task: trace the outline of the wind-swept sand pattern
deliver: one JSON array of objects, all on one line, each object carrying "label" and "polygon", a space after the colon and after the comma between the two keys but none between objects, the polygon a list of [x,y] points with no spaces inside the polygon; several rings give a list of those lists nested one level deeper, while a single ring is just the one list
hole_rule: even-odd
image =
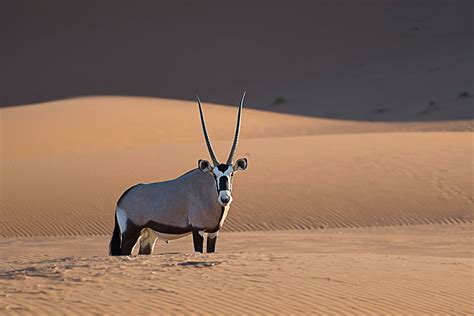
[{"label": "wind-swept sand pattern", "polygon": [[[245,110],[242,140],[237,155],[249,157],[249,171],[235,177],[235,202],[225,227],[229,231],[333,228],[445,223],[463,223],[472,221],[474,203],[472,177],[472,132],[452,133],[449,128],[469,128],[470,121],[431,124],[432,132],[420,133],[429,127],[422,123],[413,132],[401,132],[408,127],[401,123],[379,125],[316,119],[251,110]],[[108,234],[111,230],[115,202],[122,192],[135,183],[159,181],[176,177],[197,166],[197,159],[208,158],[200,128],[195,103],[178,101],[124,98],[85,98],[2,110],[4,135],[16,137],[3,137],[2,184],[2,205],[4,221],[0,222],[0,236],[63,236]],[[206,105],[206,115],[217,152],[220,157],[227,153],[232,137],[235,115],[235,108]],[[180,119],[194,123],[177,128]],[[340,134],[345,129],[350,134]]]},{"label": "wind-swept sand pattern", "polygon": [[[380,1],[207,1],[139,2],[102,0],[88,3],[60,1],[7,1],[0,11],[1,57],[0,66],[0,315],[168,314],[217,315],[227,314],[407,315],[474,315],[474,107],[473,73],[474,66],[472,0]],[[159,242],[152,256],[109,257],[108,249],[117,198],[135,183],[169,180],[197,167],[197,159],[209,159],[200,124],[195,94],[201,97],[209,133],[219,159],[227,156],[234,133],[237,103],[243,90],[247,91],[236,158],[248,157],[249,169],[235,176],[232,207],[217,242],[217,254],[194,256],[191,236],[166,244]]]},{"label": "wind-swept sand pattern", "polygon": [[[8,160],[12,159],[51,156],[89,152],[149,147],[165,144],[175,144],[202,143],[202,134],[199,121],[196,102],[138,97],[85,97],[0,109],[2,128],[2,159]],[[474,131],[472,120],[466,120],[415,122],[362,122],[332,119],[323,119],[264,111],[245,108],[243,126],[241,133],[242,139],[270,138],[332,134],[388,132],[447,131]],[[203,98],[203,105],[209,131],[213,141],[224,141],[228,147],[234,132],[236,107],[208,104]]]},{"label": "wind-swept sand pattern", "polygon": [[[232,231],[382,226],[443,223],[462,223],[472,221],[473,202],[470,161],[472,133],[447,133],[405,134],[392,134],[312,136],[282,139],[246,140],[244,145],[249,157],[249,172],[235,177],[235,201],[224,230]],[[154,148],[112,153],[106,152],[50,158],[24,159],[3,162],[3,182],[9,184],[4,187],[2,203],[5,210],[0,232],[4,236],[59,236],[108,234],[112,228],[115,201],[125,189],[135,183],[157,181],[183,173],[182,166],[194,167],[194,161],[207,155],[201,144],[179,146],[161,145]],[[222,153],[228,143],[218,143],[217,150]]]},{"label": "wind-swept sand pattern", "polygon": [[[162,99],[111,97],[73,99],[0,110],[2,129],[0,252],[0,312],[6,313],[39,314],[130,313],[255,314],[472,314],[474,261],[472,248],[474,196],[473,191],[473,126],[471,120],[401,123],[356,122],[305,117],[254,110],[244,110],[242,135],[237,155],[249,158],[249,169],[235,176],[234,203],[218,242],[218,255],[191,256],[192,244],[190,237],[166,245],[159,243],[152,257],[128,257],[114,258],[107,256],[108,240],[112,230],[115,202],[122,192],[135,183],[170,179],[196,167],[197,160],[208,157],[199,124],[195,103]],[[236,108],[205,104],[205,114],[218,156],[223,157],[228,151],[234,128]]]},{"label": "wind-swept sand pattern", "polygon": [[[397,229],[366,229],[314,232],[223,233],[221,252],[217,254],[194,256],[187,253],[191,247],[189,238],[168,245],[160,244],[157,248],[161,254],[133,257],[104,257],[107,239],[102,237],[88,238],[88,249],[84,249],[84,238],[54,239],[41,238],[36,243],[28,240],[0,241],[0,247],[21,246],[23,254],[33,250],[35,244],[41,245],[50,252],[32,258],[18,253],[6,259],[4,253],[0,262],[0,310],[28,314],[53,313],[184,313],[219,315],[223,313],[241,314],[298,313],[379,315],[384,314],[467,314],[472,312],[472,297],[474,293],[472,278],[474,263],[472,256],[472,226],[437,226]],[[75,256],[63,256],[73,246],[78,246]],[[439,245],[435,250],[433,244]]]}]

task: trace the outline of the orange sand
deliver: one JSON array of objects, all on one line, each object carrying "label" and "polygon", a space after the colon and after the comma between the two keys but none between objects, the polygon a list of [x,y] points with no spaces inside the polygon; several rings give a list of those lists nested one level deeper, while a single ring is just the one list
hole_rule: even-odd
[{"label": "orange sand", "polygon": [[[190,237],[166,245],[158,244],[152,257],[107,257],[107,243],[112,230],[115,201],[126,188],[138,182],[158,181],[175,177],[195,167],[198,159],[208,157],[201,133],[195,103],[162,99],[111,97],[93,97],[67,100],[0,110],[2,129],[0,252],[0,311],[29,314],[100,313],[187,313],[206,314],[234,313],[409,314],[432,313],[448,314],[472,312],[473,282],[472,224],[474,203],[472,161],[472,120],[399,123],[351,122],[281,114],[245,109],[243,116],[242,135],[237,155],[249,158],[249,170],[236,176],[234,184],[234,203],[218,242],[218,254],[193,257]],[[205,104],[206,120],[219,157],[227,155],[234,128],[236,108]]]}]

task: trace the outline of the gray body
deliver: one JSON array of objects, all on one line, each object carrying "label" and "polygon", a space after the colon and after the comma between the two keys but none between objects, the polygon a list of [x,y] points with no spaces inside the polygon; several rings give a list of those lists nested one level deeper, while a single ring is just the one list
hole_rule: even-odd
[{"label": "gray body", "polygon": [[195,252],[203,252],[204,236],[207,232],[207,252],[215,252],[215,246],[218,232],[222,226],[228,213],[232,199],[232,181],[234,173],[247,168],[247,158],[238,159],[233,165],[233,160],[239,137],[241,112],[245,95],[245,92],[240,102],[234,139],[228,159],[225,163],[220,163],[215,154],[208,135],[199,98],[198,102],[201,121],[205,140],[212,160],[212,164],[206,160],[199,160],[197,168],[173,180],[146,184],[139,184],[132,187],[123,193],[118,202],[115,214],[115,225],[110,244],[110,255],[130,255],[135,245],[140,244],[139,254],[151,254],[157,238],[167,241],[183,237],[192,233]]},{"label": "gray body", "polygon": [[195,169],[173,180],[161,182],[145,184],[140,184],[133,187],[119,200],[117,207],[125,211],[128,220],[139,226],[146,226],[151,221],[172,227],[181,228],[192,228],[209,231],[217,230],[215,228],[220,228],[223,210],[223,206],[219,204],[217,198],[218,194],[215,181],[212,175],[197,169]]}]

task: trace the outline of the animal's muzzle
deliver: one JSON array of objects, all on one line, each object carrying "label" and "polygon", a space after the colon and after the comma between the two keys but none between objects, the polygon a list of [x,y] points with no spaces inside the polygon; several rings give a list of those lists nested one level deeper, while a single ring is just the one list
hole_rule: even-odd
[{"label": "animal's muzzle", "polygon": [[226,204],[230,201],[230,197],[221,197],[221,202],[225,203]]},{"label": "animal's muzzle", "polygon": [[221,176],[218,180],[217,184],[218,190],[218,200],[221,205],[225,206],[232,202],[232,200],[230,188],[230,181],[229,177],[225,176]]},{"label": "animal's muzzle", "polygon": [[229,190],[221,190],[223,191],[219,191],[219,195],[218,200],[221,205],[225,206],[232,202],[232,198],[231,193]]}]

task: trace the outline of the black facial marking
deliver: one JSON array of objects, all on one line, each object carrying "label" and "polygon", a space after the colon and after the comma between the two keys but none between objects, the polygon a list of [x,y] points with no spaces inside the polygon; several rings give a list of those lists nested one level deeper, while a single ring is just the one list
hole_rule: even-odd
[{"label": "black facial marking", "polygon": [[225,190],[229,190],[229,184],[228,177],[224,176],[222,176],[221,178],[220,176],[219,183],[219,189],[220,191]]},{"label": "black facial marking", "polygon": [[219,164],[217,167],[219,171],[224,173],[229,167],[230,165],[223,164]]}]

